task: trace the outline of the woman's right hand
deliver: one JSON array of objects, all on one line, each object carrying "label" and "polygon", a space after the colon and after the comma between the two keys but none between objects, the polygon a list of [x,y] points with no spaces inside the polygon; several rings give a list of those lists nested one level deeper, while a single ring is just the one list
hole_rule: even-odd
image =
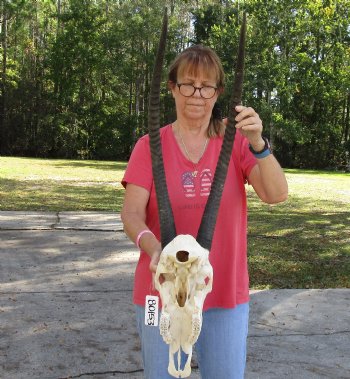
[{"label": "woman's right hand", "polygon": [[[149,268],[152,273],[152,290],[155,290],[155,277],[160,257],[161,251],[155,251],[152,255],[150,263]],[[161,274],[158,279],[161,284],[164,282],[164,278],[162,274]]]},{"label": "woman's right hand", "polygon": [[155,250],[157,251],[154,251],[151,257],[151,259],[149,267],[150,271],[155,274],[157,269],[157,267],[160,257],[161,251]]}]

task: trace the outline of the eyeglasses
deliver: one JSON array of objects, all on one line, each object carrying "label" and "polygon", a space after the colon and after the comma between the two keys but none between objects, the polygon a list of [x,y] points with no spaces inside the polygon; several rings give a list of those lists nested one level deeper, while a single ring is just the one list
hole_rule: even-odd
[{"label": "eyeglasses", "polygon": [[197,89],[198,91],[199,89],[200,96],[203,98],[208,99],[212,98],[215,94],[217,90],[217,87],[210,86],[196,87],[194,85],[190,84],[177,83],[177,85],[179,89],[180,94],[181,94],[186,97],[190,97],[193,96]]}]

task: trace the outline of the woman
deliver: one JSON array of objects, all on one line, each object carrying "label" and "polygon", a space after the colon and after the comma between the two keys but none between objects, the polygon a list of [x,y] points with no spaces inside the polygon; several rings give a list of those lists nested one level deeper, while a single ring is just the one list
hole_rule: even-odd
[{"label": "woman", "polygon": [[[195,347],[201,375],[203,379],[240,379],[244,376],[249,307],[249,290],[246,247],[246,221],[247,217],[245,183],[251,184],[260,199],[267,203],[277,203],[286,200],[288,191],[286,180],[280,165],[271,153],[267,141],[262,138],[262,123],[257,113],[251,108],[238,106],[235,142],[221,201],[209,259],[214,271],[213,291],[207,296],[204,306],[202,330]],[[170,68],[167,84],[175,101],[177,119],[160,130],[166,177],[177,233],[196,235],[207,199],[223,139],[225,126],[214,110],[214,106],[224,87],[224,75],[221,63],[214,51],[202,46],[193,46],[182,52],[175,60]],[[141,252],[135,275],[134,296],[146,378],[151,379],[162,379],[171,378],[167,371],[168,359],[168,346],[163,341],[157,328],[145,326],[144,319],[145,295],[154,294],[152,287],[152,276],[155,272],[161,251],[159,220],[153,178],[148,136],[144,136],[137,143],[130,159],[123,181],[126,190],[122,215],[125,231],[131,240],[137,243]]]}]

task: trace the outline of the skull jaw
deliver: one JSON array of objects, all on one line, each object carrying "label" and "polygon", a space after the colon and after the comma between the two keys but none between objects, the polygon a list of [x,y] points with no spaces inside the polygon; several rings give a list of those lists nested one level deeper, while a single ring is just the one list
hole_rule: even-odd
[{"label": "skull jaw", "polygon": [[[168,373],[176,378],[185,378],[191,375],[191,370],[192,346],[199,336],[199,331],[195,338],[191,338],[188,341],[182,341],[183,333],[180,327],[185,326],[185,329],[189,329],[190,319],[191,315],[186,312],[186,310],[176,305],[177,308],[176,317],[171,318],[170,314],[166,312],[162,312],[159,326],[161,334],[165,343],[169,344],[169,358]],[[182,351],[187,355],[186,362],[182,370],[182,361],[181,357]],[[175,357],[177,357],[177,370],[175,366]],[[191,337],[192,337],[193,333],[192,331]]]}]

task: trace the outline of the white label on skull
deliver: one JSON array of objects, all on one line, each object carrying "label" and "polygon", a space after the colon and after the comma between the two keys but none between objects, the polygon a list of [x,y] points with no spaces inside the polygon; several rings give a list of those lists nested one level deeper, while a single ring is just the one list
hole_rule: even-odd
[{"label": "white label on skull", "polygon": [[158,296],[154,296],[148,295],[146,296],[145,313],[145,325],[148,326],[158,326],[158,308],[159,300]]}]

